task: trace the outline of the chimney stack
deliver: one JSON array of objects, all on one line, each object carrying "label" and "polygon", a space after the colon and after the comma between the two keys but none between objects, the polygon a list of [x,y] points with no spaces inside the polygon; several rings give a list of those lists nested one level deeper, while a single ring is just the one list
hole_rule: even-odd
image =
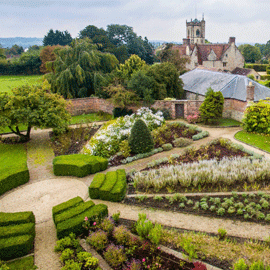
[{"label": "chimney stack", "polygon": [[229,40],[229,44],[234,43],[235,43],[236,38],[234,37],[230,37]]},{"label": "chimney stack", "polygon": [[188,38],[183,38],[183,44],[188,45],[190,45],[190,39]]},{"label": "chimney stack", "polygon": [[252,83],[251,80],[247,86],[247,91],[246,98],[247,102],[252,101],[254,101],[254,93],[255,87]]}]

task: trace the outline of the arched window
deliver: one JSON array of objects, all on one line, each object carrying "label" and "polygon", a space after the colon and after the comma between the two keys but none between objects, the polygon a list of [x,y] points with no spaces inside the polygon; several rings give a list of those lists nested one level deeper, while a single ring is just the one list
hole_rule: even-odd
[{"label": "arched window", "polygon": [[199,37],[200,35],[200,30],[198,28],[196,31],[196,36]]},{"label": "arched window", "polygon": [[191,37],[190,36],[190,31],[188,29],[187,38]]}]

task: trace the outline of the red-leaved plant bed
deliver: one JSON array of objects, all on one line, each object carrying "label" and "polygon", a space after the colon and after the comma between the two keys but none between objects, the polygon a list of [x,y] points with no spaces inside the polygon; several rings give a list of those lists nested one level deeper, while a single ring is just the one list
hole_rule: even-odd
[{"label": "red-leaved plant bed", "polygon": [[98,221],[93,222],[93,221],[86,220],[84,226],[89,229],[89,235],[85,241],[100,254],[114,270],[131,270],[156,269],[172,270],[170,269],[189,270],[196,269],[207,270],[206,266],[200,263],[191,263],[180,259],[171,254],[165,252],[158,246],[161,230],[161,225],[156,225],[147,219],[139,219],[135,226],[140,237],[131,233],[125,226],[115,226],[114,222],[110,217],[100,222]]}]

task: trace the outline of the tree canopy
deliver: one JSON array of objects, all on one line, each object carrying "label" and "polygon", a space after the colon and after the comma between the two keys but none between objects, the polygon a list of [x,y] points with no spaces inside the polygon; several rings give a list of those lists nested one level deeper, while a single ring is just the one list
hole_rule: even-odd
[{"label": "tree canopy", "polygon": [[66,98],[71,98],[86,97],[95,94],[95,78],[97,74],[105,74],[110,72],[115,68],[118,63],[118,61],[114,55],[98,51],[96,45],[92,44],[88,38],[80,40],[74,40],[69,47],[53,51],[56,55],[56,59],[51,66],[50,73],[46,74],[46,77],[51,85],[52,89],[52,92],[60,94]]},{"label": "tree canopy", "polygon": [[246,62],[253,63],[254,63],[262,58],[262,56],[259,48],[255,46],[253,46],[249,44],[243,44],[238,47],[238,48],[244,57]]},{"label": "tree canopy", "polygon": [[[28,141],[30,138],[30,132],[33,127],[40,128],[53,128],[59,132],[64,131],[67,127],[70,116],[66,109],[67,102],[59,95],[50,93],[50,85],[46,82],[41,86],[36,86],[24,85],[12,90],[13,95],[9,95],[6,93],[0,93],[0,127],[8,127],[12,132],[20,137],[22,141]],[[22,124],[28,127],[25,135],[19,129],[20,124]]]},{"label": "tree canopy", "polygon": [[70,34],[67,30],[63,32],[62,32],[58,30],[57,29],[54,33],[53,29],[50,29],[48,33],[44,36],[43,41],[43,46],[47,46],[49,45],[53,46],[54,45],[59,45],[63,46],[68,45],[72,42],[72,38]]}]

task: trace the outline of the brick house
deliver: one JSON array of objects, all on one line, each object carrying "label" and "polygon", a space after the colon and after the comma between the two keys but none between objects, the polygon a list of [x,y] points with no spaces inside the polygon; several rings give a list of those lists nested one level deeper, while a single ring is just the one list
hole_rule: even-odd
[{"label": "brick house", "polygon": [[252,80],[245,76],[213,71],[202,69],[195,69],[180,76],[184,84],[184,88],[187,100],[192,100],[203,101],[207,90],[210,86],[214,91],[221,91],[223,95],[225,100],[224,102],[223,117],[230,118],[240,121],[242,120],[243,114],[247,106],[249,101],[257,102],[261,99],[265,99],[270,97],[270,89]]}]

